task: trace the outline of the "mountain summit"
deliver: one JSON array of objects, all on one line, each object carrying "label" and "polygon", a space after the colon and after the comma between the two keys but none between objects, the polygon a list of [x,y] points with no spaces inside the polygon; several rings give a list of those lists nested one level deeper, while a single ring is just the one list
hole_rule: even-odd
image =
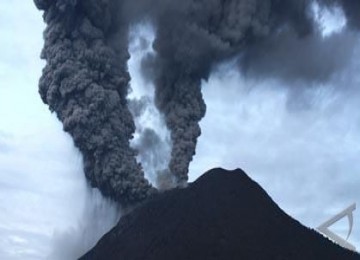
[{"label": "mountain summit", "polygon": [[260,186],[239,169],[231,171],[217,168],[207,172],[186,188],[182,189],[176,189],[157,195],[121,219],[116,227],[106,234],[93,249],[79,260],[213,260],[305,260],[318,260],[323,259],[332,260],[359,260],[360,256],[335,244],[315,231],[304,226],[281,210]]}]

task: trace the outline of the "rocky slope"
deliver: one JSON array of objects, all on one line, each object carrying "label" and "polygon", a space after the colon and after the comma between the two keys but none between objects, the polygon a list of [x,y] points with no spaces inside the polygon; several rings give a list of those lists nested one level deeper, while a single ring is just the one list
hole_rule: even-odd
[{"label": "rocky slope", "polygon": [[187,188],[168,191],[157,196],[122,218],[116,227],[104,236],[94,248],[80,259],[85,260],[208,260],[260,260],[264,259],[285,260],[295,259],[300,260],[338,259],[345,260],[360,259],[359,255],[338,246],[311,229],[305,227],[282,211],[259,185],[253,181],[241,170],[228,171],[221,169],[213,169],[206,173]]}]

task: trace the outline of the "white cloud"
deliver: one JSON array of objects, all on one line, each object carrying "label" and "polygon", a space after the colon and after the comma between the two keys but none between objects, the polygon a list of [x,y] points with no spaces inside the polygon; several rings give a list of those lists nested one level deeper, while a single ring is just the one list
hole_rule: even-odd
[{"label": "white cloud", "polygon": [[329,7],[320,7],[318,3],[314,2],[312,10],[320,28],[324,36],[328,36],[335,32],[339,32],[347,24],[347,20],[345,16],[344,12],[341,8],[337,6]]}]

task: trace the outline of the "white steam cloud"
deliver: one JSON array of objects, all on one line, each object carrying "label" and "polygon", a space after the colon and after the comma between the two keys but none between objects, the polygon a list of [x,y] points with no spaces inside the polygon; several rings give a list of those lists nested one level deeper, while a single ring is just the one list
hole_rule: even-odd
[{"label": "white steam cloud", "polygon": [[105,233],[109,231],[118,221],[120,216],[120,210],[115,203],[103,197],[97,189],[92,189],[88,186],[83,212],[75,225],[65,230],[55,231],[52,241],[52,251],[47,259],[50,260],[66,260],[77,259],[91,249]]},{"label": "white steam cloud", "polygon": [[0,212],[0,259],[9,260],[75,260],[93,246],[101,236],[116,224],[119,218],[119,208],[114,204],[101,196],[97,190],[89,187],[86,181],[82,168],[81,155],[74,149],[71,138],[63,133],[61,126],[55,118],[49,115],[47,123],[23,133],[17,131],[10,134],[2,133],[1,144],[6,144],[6,146],[1,145],[0,154]]},{"label": "white steam cloud", "polygon": [[131,146],[139,152],[137,158],[138,162],[142,164],[146,176],[155,187],[162,189],[170,188],[172,185],[172,181],[168,172],[168,166],[171,155],[171,142],[170,133],[166,126],[163,116],[157,109],[154,101],[155,97],[155,89],[152,81],[146,80],[141,72],[143,59],[150,54],[155,54],[152,46],[155,36],[154,29],[150,22],[144,22],[132,26],[130,33],[130,44],[129,49],[131,57],[128,63],[130,74],[132,78],[131,83],[131,91],[128,97],[130,110],[132,113],[136,126],[136,131]]}]

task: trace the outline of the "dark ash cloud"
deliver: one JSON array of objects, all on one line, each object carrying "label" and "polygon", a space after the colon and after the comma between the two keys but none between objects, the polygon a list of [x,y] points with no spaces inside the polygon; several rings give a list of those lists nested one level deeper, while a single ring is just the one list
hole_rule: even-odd
[{"label": "dark ash cloud", "polygon": [[284,32],[273,36],[260,43],[253,45],[239,60],[239,65],[242,72],[247,76],[253,78],[275,78],[286,81],[289,85],[294,85],[294,82],[301,82],[305,85],[311,85],[315,83],[320,83],[328,81],[336,74],[341,73],[349,63],[354,53],[354,49],[359,42],[359,35],[348,31],[342,31],[326,37],[318,34],[314,34],[301,38],[297,38],[293,32]]},{"label": "dark ash cloud", "polygon": [[[243,58],[241,68],[250,75],[261,77],[279,77],[289,81],[294,80],[322,81],[331,77],[346,62],[346,58],[350,56],[354,41],[350,33],[335,35],[325,40],[321,37],[311,12],[312,0],[189,0],[177,1],[167,0],[135,1],[101,0],[35,0],[36,6],[44,11],[44,19],[48,26],[44,33],[45,43],[42,56],[47,62],[39,86],[42,99],[64,124],[64,130],[71,134],[76,145],[83,154],[86,176],[92,185],[99,188],[104,195],[109,196],[125,205],[143,200],[155,191],[144,177],[142,167],[135,160],[136,153],[128,144],[135,130],[135,125],[127,103],[127,97],[130,78],[127,68],[128,52],[128,26],[145,18],[154,24],[156,32],[153,47],[156,53],[143,63],[144,71],[150,74],[155,84],[155,104],[164,116],[166,124],[171,133],[172,149],[168,172],[175,178],[174,186],[185,186],[188,179],[188,167],[194,155],[198,137],[202,133],[198,122],[205,116],[206,108],[201,91],[201,80],[207,80],[213,68],[220,62],[239,55]],[[350,0],[317,0],[320,6],[338,5],[343,8],[350,29],[358,29],[360,8],[358,2]],[[348,47],[338,56],[329,56],[340,44]],[[146,145],[139,149],[148,149]]]},{"label": "dark ash cloud", "polygon": [[48,25],[44,33],[45,43],[42,56],[47,62],[40,80],[39,91],[44,103],[48,104],[51,111],[55,111],[59,119],[63,122],[64,130],[70,133],[76,145],[83,155],[85,173],[92,186],[99,188],[103,194],[112,198],[124,204],[129,204],[145,199],[154,190],[145,178],[141,166],[136,162],[135,153],[130,147],[129,142],[135,130],[135,126],[130,112],[127,106],[128,83],[130,79],[126,64],[129,57],[127,49],[127,25],[119,15],[121,11],[121,4],[117,1],[41,1],[36,2],[37,7],[44,10],[44,20]]}]

